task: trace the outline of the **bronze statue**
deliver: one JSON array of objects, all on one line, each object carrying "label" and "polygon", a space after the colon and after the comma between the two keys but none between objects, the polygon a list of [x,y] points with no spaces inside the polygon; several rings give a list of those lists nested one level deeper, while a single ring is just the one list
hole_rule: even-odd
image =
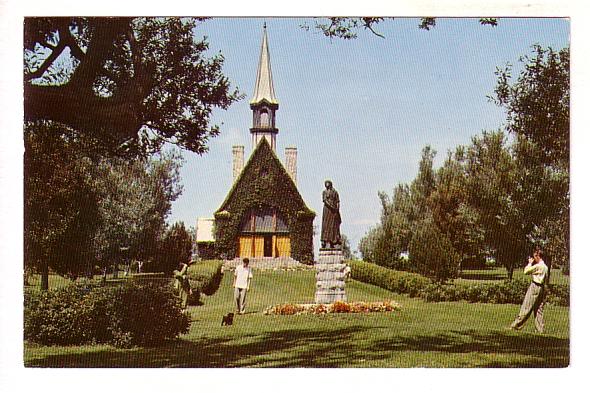
[{"label": "bronze statue", "polygon": [[329,248],[335,248],[341,244],[340,226],[341,222],[341,218],[339,210],[340,205],[338,192],[334,189],[331,181],[326,179],[325,184],[326,189],[322,192],[322,197],[324,205],[323,210],[321,236],[321,242],[322,248],[326,248],[326,245],[329,244]]}]

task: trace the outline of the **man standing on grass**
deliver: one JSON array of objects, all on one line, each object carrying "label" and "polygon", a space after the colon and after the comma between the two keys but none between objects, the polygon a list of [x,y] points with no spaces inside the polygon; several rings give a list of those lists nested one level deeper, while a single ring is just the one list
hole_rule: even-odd
[{"label": "man standing on grass", "polygon": [[549,270],[543,259],[543,252],[538,249],[533,253],[533,258],[529,258],[528,263],[524,270],[524,274],[532,274],[532,281],[527,291],[519,313],[517,317],[509,328],[516,330],[520,330],[532,313],[535,318],[535,326],[538,332],[543,333],[544,329],[543,310],[545,291],[545,286],[547,279]]},{"label": "man standing on grass", "polygon": [[249,266],[249,261],[248,257],[243,259],[243,264],[236,267],[234,274],[234,296],[236,301],[237,307],[237,312],[240,314],[244,314],[245,310],[246,293],[249,289],[250,282],[253,276],[251,269]]}]

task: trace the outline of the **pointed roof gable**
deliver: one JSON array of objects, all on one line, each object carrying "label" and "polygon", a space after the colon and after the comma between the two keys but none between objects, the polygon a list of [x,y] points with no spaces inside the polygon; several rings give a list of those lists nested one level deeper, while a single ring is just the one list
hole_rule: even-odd
[{"label": "pointed roof gable", "polygon": [[[226,209],[236,191],[241,188],[253,185],[245,183],[252,183],[253,178],[260,179],[259,174],[254,172],[258,171],[258,168],[254,168],[263,160],[269,163],[275,169],[281,181],[288,191],[289,197],[292,198],[299,209],[304,209],[307,211],[311,211],[305,203],[298,190],[296,185],[291,177],[288,173],[266,139],[262,138],[250,156],[250,157],[240,174],[233,184],[225,199],[216,213],[218,213]],[[271,170],[271,168],[266,169]]]},{"label": "pointed roof gable", "polygon": [[278,104],[278,100],[276,98],[274,90],[268,45],[268,40],[266,30],[266,23],[264,26],[263,37],[259,61],[256,81],[254,95],[250,103],[252,105],[258,104],[264,100],[271,104]]}]

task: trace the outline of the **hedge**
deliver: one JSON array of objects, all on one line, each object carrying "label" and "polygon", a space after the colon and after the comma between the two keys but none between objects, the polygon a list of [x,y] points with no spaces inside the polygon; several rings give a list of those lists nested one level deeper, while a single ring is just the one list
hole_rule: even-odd
[{"label": "hedge", "polygon": [[209,260],[207,261],[200,261],[191,265],[188,270],[188,275],[189,281],[193,294],[189,299],[189,304],[193,305],[199,303],[201,293],[209,296],[214,294],[219,287],[223,275],[222,271],[223,261],[215,260]]},{"label": "hedge", "polygon": [[25,293],[24,322],[24,336],[26,340],[47,345],[78,345],[90,343],[106,343],[121,347],[157,345],[188,331],[190,320],[182,311],[178,298],[169,281],[157,283],[152,282],[142,283],[131,281],[115,286],[103,286],[95,284],[74,284],[58,290]]},{"label": "hedge", "polygon": [[[348,261],[351,267],[351,277],[356,280],[372,284],[396,293],[407,294],[413,297],[421,297],[430,302],[461,301],[502,304],[507,303],[518,304],[522,302],[530,282],[522,279],[505,280],[501,282],[491,283],[469,283],[447,284],[434,283],[427,278],[418,274],[393,270],[370,263],[361,261]],[[549,284],[545,301],[552,304],[562,306],[569,306],[569,286],[562,284]]]},{"label": "hedge", "polygon": [[351,278],[364,282],[378,286],[396,293],[407,294],[412,297],[420,296],[421,291],[433,281],[416,273],[392,270],[378,265],[362,261],[349,261],[347,262],[351,267]]},{"label": "hedge", "polygon": [[[447,301],[458,301],[462,300],[470,302],[501,304],[511,303],[512,304],[521,304],[525,294],[530,284],[530,281],[519,279],[513,279],[495,283],[457,284],[450,284],[446,285],[436,284],[432,284],[423,289],[421,295],[426,301],[434,302]],[[569,306],[569,286],[561,284],[549,284],[545,300],[548,303],[561,306]]]}]

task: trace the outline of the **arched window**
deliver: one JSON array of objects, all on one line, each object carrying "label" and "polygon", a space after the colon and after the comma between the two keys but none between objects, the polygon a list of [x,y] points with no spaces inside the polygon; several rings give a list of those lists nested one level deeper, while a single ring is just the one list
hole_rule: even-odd
[{"label": "arched window", "polygon": [[270,117],[268,111],[264,109],[264,110],[261,111],[260,118],[260,126],[263,127],[270,127]]},{"label": "arched window", "polygon": [[251,209],[243,216],[241,227],[241,232],[254,233],[279,233],[288,232],[288,227],[284,219],[275,209],[269,208],[264,208],[260,209]]}]

